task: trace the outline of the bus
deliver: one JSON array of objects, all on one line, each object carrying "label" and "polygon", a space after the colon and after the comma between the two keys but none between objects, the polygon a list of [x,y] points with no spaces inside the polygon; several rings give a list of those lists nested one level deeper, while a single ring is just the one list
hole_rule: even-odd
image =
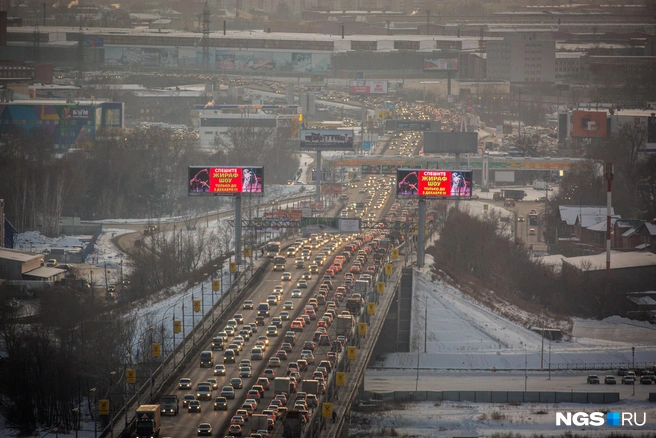
[{"label": "bus", "polygon": [[275,256],[279,255],[281,247],[281,242],[277,241],[274,241],[267,243],[265,247],[265,253],[266,257],[270,258],[274,258]]}]

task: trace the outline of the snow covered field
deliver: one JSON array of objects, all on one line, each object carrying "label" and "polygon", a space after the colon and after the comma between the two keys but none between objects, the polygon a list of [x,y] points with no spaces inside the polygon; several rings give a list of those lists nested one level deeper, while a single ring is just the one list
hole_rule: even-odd
[{"label": "snow covered field", "polygon": [[[655,328],[647,323],[612,316],[603,321],[575,320],[571,340],[555,342],[544,341],[544,351],[540,335],[490,311],[463,294],[456,288],[441,281],[433,281],[428,268],[415,270],[411,352],[388,354],[375,363],[375,369],[368,369],[365,376],[365,391],[380,392],[426,390],[438,391],[446,390],[558,391],[620,392],[620,402],[612,405],[546,404],[490,404],[462,402],[389,403],[390,410],[371,414],[353,413],[349,436],[400,436],[423,437],[484,436],[534,435],[561,436],[568,431],[587,436],[597,436],[621,432],[633,436],[656,429],[656,407],[646,401],[653,385],[590,386],[585,383],[585,375],[596,372],[588,370],[547,372],[548,368],[578,364],[632,363],[634,346],[636,363],[656,363]],[[648,421],[644,427],[610,427],[589,428],[556,426],[556,412],[605,412],[614,411],[646,413]],[[515,313],[522,319],[531,316],[505,303],[506,312]],[[426,266],[430,267],[434,262],[427,256]],[[603,370],[595,373],[602,376],[611,372]]]},{"label": "snow covered field", "polygon": [[[392,353],[376,364],[382,367],[416,367],[417,359],[416,351],[420,351],[419,367],[458,370],[486,369],[511,370],[540,369],[543,344],[539,334],[494,313],[464,295],[454,287],[439,280],[433,281],[427,268],[415,272],[411,346],[411,353]],[[602,321],[574,320],[574,327],[581,324],[586,330],[574,330],[574,336],[568,341],[551,342],[551,362],[555,364],[576,363],[582,364],[597,363],[630,363],[633,359],[632,347],[636,347],[635,362],[656,362],[656,328],[648,324],[616,317]],[[585,337],[587,331],[594,333],[611,331],[609,327],[613,328],[613,340]],[[518,315],[519,319],[525,320],[532,316],[506,303],[506,311]],[[427,256],[426,266],[432,266],[433,260]],[[550,348],[548,339],[544,344],[544,348]],[[426,326],[425,309],[428,315],[428,323]],[[632,340],[623,342],[618,340],[623,338]],[[539,314],[534,320],[539,321]]]},{"label": "snow covered field", "polygon": [[[393,436],[450,438],[455,436],[466,437],[529,437],[533,436],[560,437],[568,433],[593,437],[607,436],[612,433],[646,437],[648,433],[653,434],[656,427],[656,407],[648,406],[644,403],[632,402],[610,405],[544,404],[486,404],[466,402],[424,402],[420,403],[396,403],[390,410],[368,414],[352,413],[349,429],[349,437],[374,437]],[[638,413],[639,423],[646,414],[647,422],[643,427],[631,426],[572,427],[556,425],[556,412],[604,412],[613,411]]]}]

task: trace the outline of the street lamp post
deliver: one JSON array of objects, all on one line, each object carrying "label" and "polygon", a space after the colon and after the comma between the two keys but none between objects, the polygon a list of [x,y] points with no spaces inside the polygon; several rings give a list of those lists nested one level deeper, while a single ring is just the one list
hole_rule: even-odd
[{"label": "street lamp post", "polygon": [[193,335],[192,341],[192,345],[195,345],[195,327],[196,329],[195,322],[195,288],[198,284],[198,282],[194,282],[194,286],[192,289],[192,337]]},{"label": "street lamp post", "polygon": [[214,278],[217,271],[218,265],[214,263],[213,268],[214,268],[212,272],[212,320],[213,324],[215,320],[215,299]]},{"label": "street lamp post", "polygon": [[204,297],[204,284],[205,282],[208,278],[208,273],[204,273],[204,279],[202,283],[201,284],[202,295],[201,296],[201,319],[203,322],[203,333],[205,333],[205,327],[204,318],[205,314]]},{"label": "street lamp post", "polygon": [[632,346],[632,367],[635,371],[635,346]]}]

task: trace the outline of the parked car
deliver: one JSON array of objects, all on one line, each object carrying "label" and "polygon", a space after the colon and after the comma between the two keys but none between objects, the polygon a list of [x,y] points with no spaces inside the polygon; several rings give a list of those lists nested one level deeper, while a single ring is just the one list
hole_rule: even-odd
[{"label": "parked car", "polygon": [[608,376],[605,376],[604,381],[605,384],[610,384],[612,385],[617,383],[617,382],[614,376],[610,375],[606,375]]},{"label": "parked car", "polygon": [[627,376],[623,376],[621,381],[623,385],[624,384],[634,384],[635,382],[635,376],[629,375],[625,375]]},{"label": "parked car", "polygon": [[645,374],[640,377],[640,383],[643,384],[649,384],[649,385],[653,383],[653,381],[651,377],[649,375]]},{"label": "parked car", "polygon": [[588,375],[587,379],[587,383],[590,384],[599,384],[600,382],[600,380],[598,376],[596,375]]}]

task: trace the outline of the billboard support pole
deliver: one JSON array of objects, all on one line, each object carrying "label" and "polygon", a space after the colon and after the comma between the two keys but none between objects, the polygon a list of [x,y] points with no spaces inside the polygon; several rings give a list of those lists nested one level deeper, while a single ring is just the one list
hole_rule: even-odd
[{"label": "billboard support pole", "polygon": [[425,239],[425,227],[426,205],[426,199],[421,197],[418,201],[418,224],[417,247],[417,264],[419,268],[424,268]]},{"label": "billboard support pole", "polygon": [[321,150],[317,150],[316,163],[316,191],[315,198],[316,202],[320,202],[321,198],[321,193],[322,171],[321,154]]},{"label": "billboard support pole", "polygon": [[242,218],[241,207],[241,195],[237,194],[235,198],[235,261],[238,267],[241,263],[241,222]]},{"label": "billboard support pole", "polygon": [[362,114],[361,135],[361,149],[362,147],[362,143],[364,140],[364,133],[365,127],[367,120],[367,112],[365,104],[365,95],[362,95],[361,100],[362,110]]},{"label": "billboard support pole", "polygon": [[448,98],[451,94],[451,75],[452,71],[451,70],[447,70],[447,107],[448,105]]}]

